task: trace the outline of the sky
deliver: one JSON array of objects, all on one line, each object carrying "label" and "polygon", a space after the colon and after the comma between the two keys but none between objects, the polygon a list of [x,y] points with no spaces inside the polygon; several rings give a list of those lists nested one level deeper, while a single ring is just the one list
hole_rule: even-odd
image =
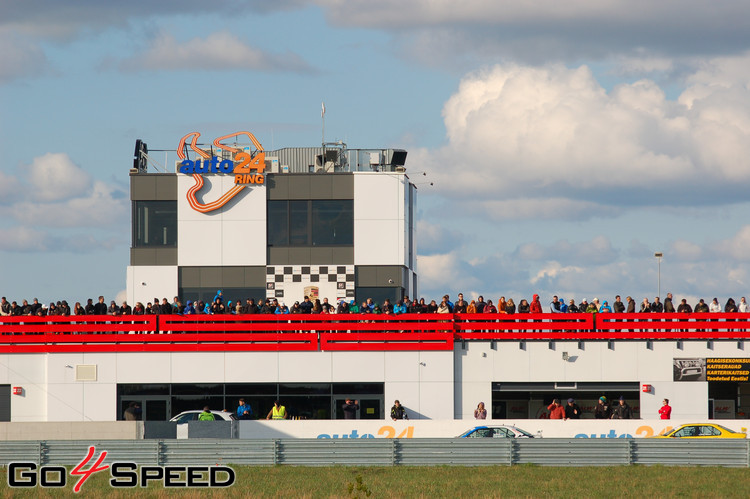
[{"label": "sky", "polygon": [[[444,293],[522,298],[611,299],[617,294],[637,299],[672,292],[676,299],[738,298],[750,292],[750,3],[745,1],[645,0],[410,1],[380,0],[229,0],[199,1],[0,0],[0,208],[0,294],[11,300],[27,299],[80,301],[103,294],[108,299],[123,295],[131,240],[128,172],[136,138],[144,139],[157,160],[191,130],[212,138],[239,130],[251,130],[267,149],[320,145],[322,101],[326,104],[325,140],[343,140],[352,148],[407,148],[407,172],[418,187],[418,269],[421,297],[436,298]],[[660,267],[653,253],[664,252]]]}]

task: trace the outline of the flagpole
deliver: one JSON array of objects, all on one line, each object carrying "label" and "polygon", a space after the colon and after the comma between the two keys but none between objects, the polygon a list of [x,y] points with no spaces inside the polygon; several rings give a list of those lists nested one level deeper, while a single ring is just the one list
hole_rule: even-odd
[{"label": "flagpole", "polygon": [[322,148],[323,152],[321,160],[323,170],[325,171],[326,158],[325,135],[325,104],[323,100],[322,105],[321,115],[322,121]]}]

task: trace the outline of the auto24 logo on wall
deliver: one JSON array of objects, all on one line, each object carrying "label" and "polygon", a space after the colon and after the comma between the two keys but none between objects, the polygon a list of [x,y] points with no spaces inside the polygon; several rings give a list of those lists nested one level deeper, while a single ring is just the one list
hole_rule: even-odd
[{"label": "auto24 logo on wall", "polygon": [[[109,485],[114,488],[146,488],[150,482],[161,483],[164,488],[225,488],[234,484],[236,477],[234,470],[228,466],[169,466],[147,465],[140,466],[135,462],[120,461],[109,464],[103,464],[108,452],[103,450],[93,463],[89,465],[96,452],[95,446],[90,446],[86,457],[69,472],[71,479],[78,479],[72,491],[78,493],[89,478],[99,472],[109,471],[110,478]],[[40,466],[33,462],[12,462],[7,465],[7,477],[9,488],[34,488],[38,486],[46,488],[65,488],[68,481],[68,472],[65,466],[49,465]]]},{"label": "auto24 logo on wall", "polygon": [[[187,201],[194,210],[203,213],[208,213],[224,206],[246,187],[253,185],[264,185],[265,153],[262,146],[252,133],[244,131],[219,137],[213,141],[212,146],[231,155],[233,160],[213,156],[198,146],[197,141],[201,134],[197,132],[188,133],[180,140],[177,150],[178,157],[182,160],[178,166],[178,172],[185,174],[192,175],[196,184],[187,191]],[[204,185],[203,174],[233,175],[235,185],[218,199],[212,202],[204,203],[198,201],[197,195]],[[226,139],[241,135],[247,136],[255,148],[255,153],[223,143]],[[199,158],[192,160],[187,157],[188,148],[194,152]]]}]

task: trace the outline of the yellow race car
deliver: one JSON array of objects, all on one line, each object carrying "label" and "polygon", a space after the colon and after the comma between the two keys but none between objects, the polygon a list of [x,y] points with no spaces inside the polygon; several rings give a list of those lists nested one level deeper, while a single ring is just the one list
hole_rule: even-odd
[{"label": "yellow race car", "polygon": [[742,438],[746,438],[746,434],[733,431],[721,425],[708,423],[703,423],[699,424],[688,424],[682,425],[675,429],[670,431],[665,434],[656,436],[655,438]]}]

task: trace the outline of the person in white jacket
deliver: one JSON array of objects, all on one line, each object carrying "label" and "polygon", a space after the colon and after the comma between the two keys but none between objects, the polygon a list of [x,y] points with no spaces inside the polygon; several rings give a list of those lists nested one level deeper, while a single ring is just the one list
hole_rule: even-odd
[{"label": "person in white jacket", "polygon": [[750,312],[750,306],[746,301],[745,297],[741,297],[741,300],[739,305],[738,306],[738,311],[742,313],[745,313]]},{"label": "person in white jacket", "polygon": [[709,312],[714,313],[718,312],[722,312],[722,308],[720,304],[718,302],[717,298],[714,298],[710,304],[709,307]]}]

